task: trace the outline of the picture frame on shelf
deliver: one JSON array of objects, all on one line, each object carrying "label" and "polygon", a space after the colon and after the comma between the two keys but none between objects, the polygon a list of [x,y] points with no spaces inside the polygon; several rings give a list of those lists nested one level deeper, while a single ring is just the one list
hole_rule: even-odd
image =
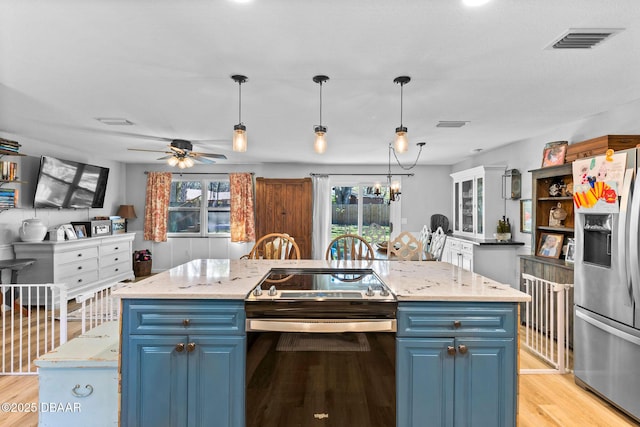
[{"label": "picture frame on shelf", "polygon": [[64,224],[62,225],[67,240],[75,240],[78,238],[76,234],[76,232],[71,224]]},{"label": "picture frame on shelf", "polygon": [[85,238],[87,237],[87,233],[86,228],[84,225],[80,224],[75,224],[77,225],[73,225],[73,228],[78,239],[79,238]]},{"label": "picture frame on shelf", "polygon": [[541,257],[552,258],[558,259],[561,255],[564,235],[560,234],[550,233],[544,233],[543,231],[540,235],[537,248],[536,255]]},{"label": "picture frame on shelf", "polygon": [[564,164],[568,145],[567,141],[563,141],[559,142],[550,143],[546,144],[543,153],[542,167],[556,166]]},{"label": "picture frame on shelf", "polygon": [[565,257],[565,261],[568,263],[574,263],[575,261],[575,239],[569,237],[567,245],[567,249]]},{"label": "picture frame on shelf", "polygon": [[532,199],[522,199],[520,202],[520,232],[525,233],[532,233]]}]

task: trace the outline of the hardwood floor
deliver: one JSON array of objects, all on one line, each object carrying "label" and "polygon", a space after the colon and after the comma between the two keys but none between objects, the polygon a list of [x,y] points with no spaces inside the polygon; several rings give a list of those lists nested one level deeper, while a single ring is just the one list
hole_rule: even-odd
[{"label": "hardwood floor", "polygon": [[[519,427],[572,426],[633,426],[640,425],[592,393],[576,386],[573,375],[528,374],[519,376],[518,423]],[[24,376],[6,376],[0,376],[0,402],[33,404],[38,402],[38,375]],[[377,413],[370,425],[392,426],[391,414],[393,410],[392,397],[388,397],[385,401],[373,397],[385,395],[380,389],[388,389],[393,386],[388,378],[373,378],[381,375],[377,373],[357,386],[368,390],[372,396],[372,405],[377,406]],[[304,388],[300,383],[302,371],[293,365],[287,368],[287,372],[275,372],[274,375],[284,375],[288,377],[288,390],[282,389],[288,398],[299,401],[305,399],[304,405],[310,405],[314,402],[338,401],[346,399],[347,395],[315,395],[305,396],[308,391],[313,392],[313,384],[307,384],[310,388]],[[359,365],[367,360],[364,354],[355,357],[343,354],[331,361],[335,369],[328,370],[331,374],[325,381],[340,382],[340,369],[345,368],[348,372],[361,369]],[[37,426],[38,414],[30,412],[2,412],[0,416],[0,426]],[[371,347],[380,346],[385,353],[370,362],[378,369],[393,358],[393,347],[382,337],[380,341],[370,340]],[[520,368],[545,367],[537,358],[520,349]],[[302,425],[315,425],[316,423],[295,424],[286,417],[297,418],[297,414],[293,413],[281,418],[279,423],[272,423],[282,427]],[[259,357],[255,359],[249,358],[247,365],[247,378],[251,377],[261,362],[255,360],[263,360]],[[263,381],[250,385],[248,395],[270,386]],[[271,351],[274,343],[266,341],[258,344],[255,348],[264,353]],[[269,426],[255,414],[252,419],[247,421],[247,426],[256,425]],[[69,331],[74,336],[79,334],[80,322],[69,322]],[[344,412],[345,419],[354,419],[363,415],[355,411]],[[322,418],[323,406],[313,407],[313,413]],[[275,359],[267,357],[265,363],[274,363]],[[314,357],[322,359],[321,353],[317,353]],[[371,372],[371,368],[366,368],[361,372]],[[331,422],[323,425],[337,425]]]}]

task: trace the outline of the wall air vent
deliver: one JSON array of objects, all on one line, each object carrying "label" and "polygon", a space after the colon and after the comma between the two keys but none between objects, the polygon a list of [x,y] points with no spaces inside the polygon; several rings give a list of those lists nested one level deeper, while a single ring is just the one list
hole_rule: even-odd
[{"label": "wall air vent", "polygon": [[469,122],[467,121],[439,121],[436,127],[447,128],[459,128],[464,126]]},{"label": "wall air vent", "polygon": [[607,40],[617,33],[624,29],[619,28],[617,29],[570,29],[548,46],[547,49],[591,49]]}]

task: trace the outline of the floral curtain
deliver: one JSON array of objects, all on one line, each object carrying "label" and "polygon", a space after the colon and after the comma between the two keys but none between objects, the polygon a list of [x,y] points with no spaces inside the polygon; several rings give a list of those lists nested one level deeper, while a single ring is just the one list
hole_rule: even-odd
[{"label": "floral curtain", "polygon": [[171,184],[172,174],[169,172],[149,172],[147,178],[146,199],[144,221],[144,240],[150,240],[156,242],[163,242],[167,241],[167,229]]},{"label": "floral curtain", "polygon": [[230,218],[231,242],[246,242],[255,240],[254,200],[253,181],[253,176],[249,173],[230,173],[230,194],[231,198],[230,205]]}]

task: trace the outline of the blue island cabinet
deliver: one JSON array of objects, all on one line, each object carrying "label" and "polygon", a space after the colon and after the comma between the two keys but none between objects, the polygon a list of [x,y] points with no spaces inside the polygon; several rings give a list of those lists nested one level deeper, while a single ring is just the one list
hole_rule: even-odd
[{"label": "blue island cabinet", "polygon": [[517,400],[517,303],[451,302],[400,302],[398,309],[397,356],[397,427],[456,426],[516,426]]},{"label": "blue island cabinet", "polygon": [[245,398],[244,394],[246,346],[244,305],[242,301],[208,300],[124,299],[122,315],[121,412],[121,426],[140,427],[184,426],[195,427],[215,426],[226,427],[245,427]]}]

